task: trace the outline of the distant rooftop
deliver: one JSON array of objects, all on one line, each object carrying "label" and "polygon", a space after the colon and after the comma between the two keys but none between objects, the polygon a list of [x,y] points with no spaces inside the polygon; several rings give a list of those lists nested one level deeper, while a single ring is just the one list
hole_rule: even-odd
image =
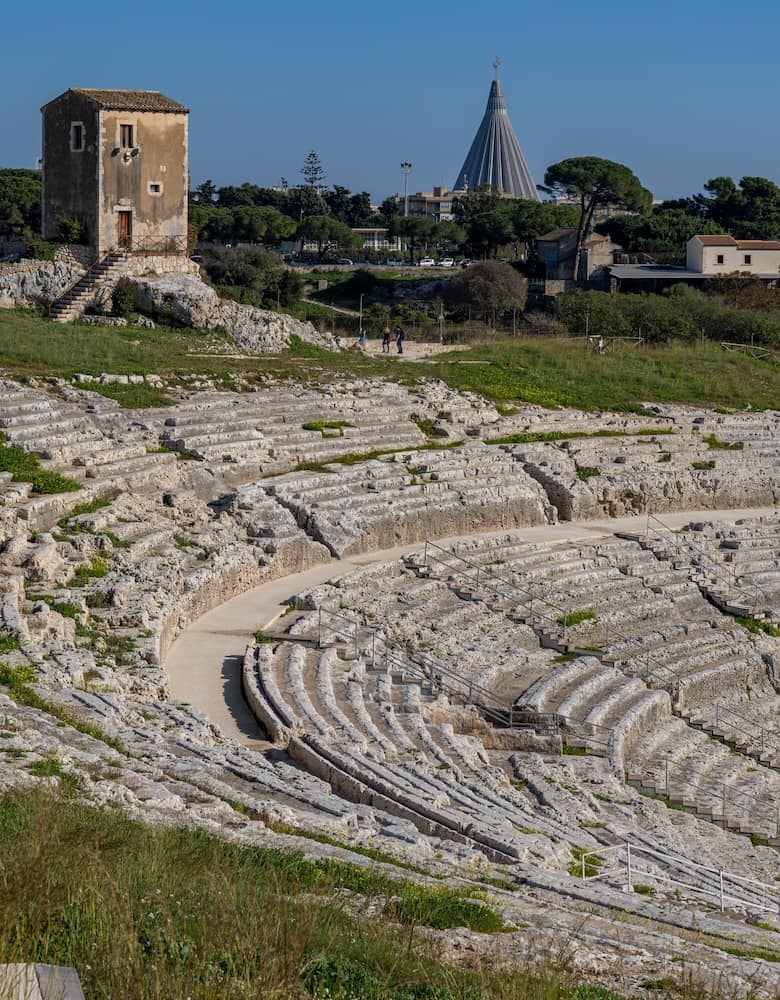
[{"label": "distant rooftop", "polygon": [[698,234],[692,237],[704,246],[717,246],[731,247],[743,250],[780,250],[780,241],[770,240],[738,240],[727,234],[701,235]]},{"label": "distant rooftop", "polygon": [[183,105],[167,97],[158,91],[150,90],[131,90],[76,88],[70,88],[68,92],[78,94],[86,98],[102,110],[108,110],[138,112],[154,112],[188,114],[190,110]]}]

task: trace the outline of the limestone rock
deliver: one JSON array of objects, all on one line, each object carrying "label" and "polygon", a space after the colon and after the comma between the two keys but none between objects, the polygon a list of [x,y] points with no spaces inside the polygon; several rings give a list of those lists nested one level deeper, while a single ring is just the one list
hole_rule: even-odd
[{"label": "limestone rock", "polygon": [[206,329],[224,328],[232,335],[241,349],[254,353],[271,353],[283,350],[289,346],[291,337],[296,336],[305,341],[335,350],[335,341],[329,333],[321,334],[309,323],[304,323],[290,316],[219,299],[216,292],[193,275],[183,274],[171,274],[162,276],[146,276],[128,279],[133,285],[136,306],[145,313],[152,315],[163,321],[195,328]]},{"label": "limestone rock", "polygon": [[48,305],[57,299],[79,279],[85,270],[74,264],[58,263],[43,261],[24,260],[17,264],[0,265],[0,308],[10,308],[19,306]]}]

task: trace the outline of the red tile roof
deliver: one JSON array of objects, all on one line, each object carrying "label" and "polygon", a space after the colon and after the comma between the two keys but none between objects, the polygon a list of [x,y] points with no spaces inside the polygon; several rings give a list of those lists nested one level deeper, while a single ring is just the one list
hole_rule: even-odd
[{"label": "red tile roof", "polygon": [[726,234],[720,235],[695,235],[693,238],[697,240],[704,246],[738,246],[737,241],[732,237]]},{"label": "red tile roof", "polygon": [[185,106],[167,97],[158,91],[148,90],[124,90],[80,88],[70,88],[70,92],[75,93],[86,98],[98,107],[104,110],[110,110],[134,112],[157,112],[187,114],[188,110]]},{"label": "red tile roof", "polygon": [[780,250],[780,241],[766,240],[738,240],[736,243],[739,250]]}]

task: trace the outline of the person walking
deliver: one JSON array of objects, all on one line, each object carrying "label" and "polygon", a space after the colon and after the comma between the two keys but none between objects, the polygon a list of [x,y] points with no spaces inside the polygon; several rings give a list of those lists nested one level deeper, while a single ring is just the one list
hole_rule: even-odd
[{"label": "person walking", "polygon": [[390,326],[386,326],[384,330],[382,342],[382,353],[390,354],[391,334]]},{"label": "person walking", "polygon": [[399,325],[396,330],[396,337],[397,353],[402,356],[403,353],[403,349],[405,334],[401,326]]}]

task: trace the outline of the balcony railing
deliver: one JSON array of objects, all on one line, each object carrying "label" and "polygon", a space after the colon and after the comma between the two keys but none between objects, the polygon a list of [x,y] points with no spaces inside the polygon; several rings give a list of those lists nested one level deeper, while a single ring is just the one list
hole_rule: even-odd
[{"label": "balcony railing", "polygon": [[188,239],[186,235],[164,236],[133,236],[119,238],[118,247],[132,254],[161,256],[168,255],[186,255],[188,251]]}]

